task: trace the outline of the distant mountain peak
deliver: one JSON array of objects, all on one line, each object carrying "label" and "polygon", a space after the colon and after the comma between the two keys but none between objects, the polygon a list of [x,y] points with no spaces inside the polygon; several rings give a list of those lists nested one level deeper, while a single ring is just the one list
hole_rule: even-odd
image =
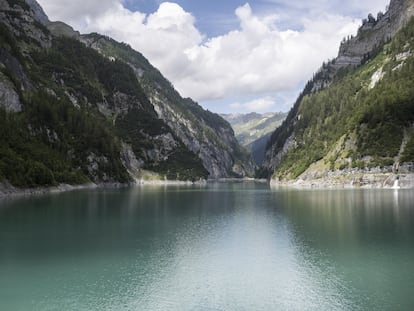
[{"label": "distant mountain peak", "polygon": [[282,123],[286,116],[286,113],[278,112],[270,112],[261,114],[254,112],[250,113],[244,114],[239,113],[235,114],[223,114],[222,117],[228,121],[232,126],[235,132],[236,137],[240,143],[250,151],[257,165],[261,165],[264,157],[265,147],[271,133]]}]

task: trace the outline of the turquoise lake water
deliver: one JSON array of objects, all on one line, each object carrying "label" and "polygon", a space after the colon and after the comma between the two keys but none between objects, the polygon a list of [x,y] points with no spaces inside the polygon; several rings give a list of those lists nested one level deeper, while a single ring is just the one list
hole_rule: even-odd
[{"label": "turquoise lake water", "polygon": [[414,192],[410,190],[300,190],[270,189],[267,185],[251,183],[218,183],[205,186],[165,186],[102,190],[85,190],[27,198],[0,200],[0,310],[296,310],[414,310]]}]

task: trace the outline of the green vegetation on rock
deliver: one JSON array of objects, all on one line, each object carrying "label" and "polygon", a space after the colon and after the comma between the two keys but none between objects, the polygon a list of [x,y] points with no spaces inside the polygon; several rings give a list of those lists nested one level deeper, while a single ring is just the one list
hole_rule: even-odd
[{"label": "green vegetation on rock", "polygon": [[[23,23],[25,14],[32,14],[24,11],[18,16],[0,24],[0,56],[2,79],[9,81],[19,95],[22,108],[22,112],[8,112],[0,107],[0,181],[19,187],[53,186],[61,183],[76,184],[88,182],[129,182],[131,178],[121,160],[121,141],[131,144],[136,157],[144,163],[144,168],[149,168],[171,179],[194,180],[207,177],[207,172],[199,158],[182,144],[165,122],[159,119],[130,66],[120,60],[110,60],[77,40],[66,36],[53,37],[48,48],[42,48],[43,42],[36,42],[22,33],[18,37],[10,31],[10,23]],[[162,135],[172,138],[172,149],[163,153],[164,143]],[[49,31],[42,26],[41,31],[45,31],[50,38]],[[33,23],[30,27],[39,28],[38,23]],[[149,155],[153,150],[156,156]],[[28,9],[16,2],[24,9]]]},{"label": "green vegetation on rock", "polygon": [[[108,37],[94,33],[87,35],[82,35],[81,40],[94,49],[109,59],[122,61],[130,66],[133,70],[146,95],[154,106],[161,119],[167,124],[176,138],[182,142],[184,146],[199,157],[207,170],[210,178],[227,177],[240,177],[248,175],[252,176],[254,172],[254,165],[247,151],[235,139],[233,130],[228,122],[219,115],[204,109],[191,99],[182,97],[174,88],[172,84],[138,52],[134,50],[127,44],[118,42]],[[161,165],[157,168],[165,166]]]},{"label": "green vegetation on rock", "polygon": [[[390,42],[382,46],[377,53],[362,66],[355,68],[349,68],[338,73],[327,87],[314,92],[314,86],[320,77],[316,77],[309,83],[291,111],[285,123],[274,133],[268,146],[268,151],[273,150],[273,154],[280,153],[289,137],[294,137],[294,141],[278,165],[274,175],[279,178],[295,179],[308,169],[310,165],[324,159],[330,169],[358,168],[390,166],[397,162],[414,162],[412,150],[412,136],[406,145],[401,158],[399,153],[404,140],[404,133],[414,125],[414,57],[412,51],[414,47],[414,20],[411,20]],[[342,137],[343,141],[338,151],[334,151]]]}]

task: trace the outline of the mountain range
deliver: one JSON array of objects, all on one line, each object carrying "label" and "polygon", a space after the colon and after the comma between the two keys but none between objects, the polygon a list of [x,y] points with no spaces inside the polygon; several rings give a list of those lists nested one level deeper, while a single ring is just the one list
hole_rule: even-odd
[{"label": "mountain range", "polygon": [[385,13],[371,14],[364,20],[356,35],[343,39],[337,57],[324,63],[304,88],[288,114],[219,115],[206,110],[191,99],[182,97],[168,80],[141,54],[126,44],[96,33],[82,35],[64,22],[51,22],[35,0],[0,0],[0,186],[24,188],[69,184],[98,183],[129,183],[139,180],[180,180],[187,181],[250,176],[266,177],[273,183],[304,183],[312,185],[336,186],[345,184],[387,186],[397,183],[414,186],[414,69],[414,0],[392,0]]},{"label": "mountain range", "polygon": [[286,113],[277,112],[277,113],[272,112],[261,114],[253,112],[246,114],[222,114],[221,116],[230,123],[234,130],[237,139],[241,145],[247,148],[251,154],[257,166],[261,165],[263,161],[265,152],[265,148],[270,136],[275,129],[280,126],[287,115]]}]

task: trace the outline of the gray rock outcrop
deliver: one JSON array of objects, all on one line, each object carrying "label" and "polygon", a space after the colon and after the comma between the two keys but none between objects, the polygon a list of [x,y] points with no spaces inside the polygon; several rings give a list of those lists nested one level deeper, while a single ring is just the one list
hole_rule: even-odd
[{"label": "gray rock outcrop", "polygon": [[15,90],[13,85],[0,71],[0,106],[8,112],[19,112],[22,110],[22,106],[20,101],[19,96]]},{"label": "gray rock outcrop", "polygon": [[414,1],[410,0],[391,0],[388,10],[385,14],[379,13],[375,19],[370,13],[367,19],[364,19],[361,27],[359,28],[357,36],[351,38],[343,42],[340,47],[338,57],[336,58],[334,66],[338,68],[344,67],[349,65],[356,66],[361,64],[364,60],[369,58],[372,53],[384,43],[391,39],[408,21],[414,14]]},{"label": "gray rock outcrop", "polygon": [[[45,27],[37,27],[33,27],[34,22],[38,22],[42,26],[43,26],[42,20],[45,21],[45,14],[42,18],[42,14],[39,10],[34,11],[29,3],[27,8],[23,5],[15,4],[11,7],[8,1],[4,0],[0,0],[0,19],[8,28],[13,30],[14,34],[18,37],[28,37],[39,44],[42,48],[49,48],[51,45],[51,37]],[[37,2],[31,4],[36,7]]]},{"label": "gray rock outcrop", "polygon": [[45,25],[48,23],[49,23],[49,19],[47,15],[45,13],[43,9],[36,0],[25,0],[32,10],[34,14],[35,19],[39,22]]},{"label": "gray rock outcrop", "polygon": [[175,136],[192,152],[200,158],[211,179],[233,177],[237,176],[244,177],[253,175],[255,167],[251,159],[238,143],[230,124],[219,116],[203,109],[196,103],[189,99],[182,98],[169,82],[140,54],[124,44],[119,44],[107,37],[94,34],[81,36],[80,40],[106,57],[111,60],[116,59],[122,60],[132,68],[145,93],[158,116],[162,120],[171,128]]}]

